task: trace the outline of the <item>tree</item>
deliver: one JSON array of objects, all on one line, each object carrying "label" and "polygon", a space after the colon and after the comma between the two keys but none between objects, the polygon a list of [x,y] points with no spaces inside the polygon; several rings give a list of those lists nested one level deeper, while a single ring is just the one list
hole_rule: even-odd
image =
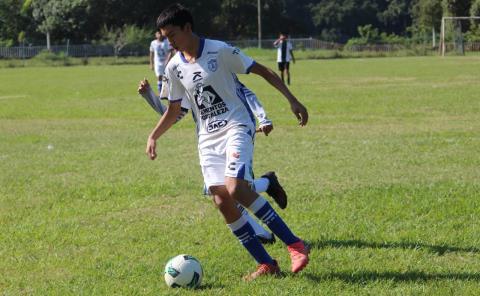
[{"label": "tree", "polygon": [[436,45],[436,33],[440,27],[441,22],[441,18],[443,14],[442,0],[418,0],[414,3],[412,11],[415,25],[417,30],[420,34],[424,34],[426,32],[431,31],[432,35],[432,46],[435,47]]},{"label": "tree", "polygon": [[23,9],[23,0],[0,0],[0,44],[5,45],[11,46],[18,42],[22,42],[25,36],[25,32],[34,29],[28,16],[30,12],[29,8]]},{"label": "tree", "polygon": [[99,43],[110,45],[114,47],[114,51],[115,57],[119,55],[120,51],[128,45],[134,45],[138,47],[142,47],[146,45],[151,38],[152,34],[150,30],[144,28],[140,28],[134,25],[125,25],[120,28],[112,28],[108,29],[105,25],[102,32],[102,38]]},{"label": "tree", "polygon": [[384,31],[392,33],[401,34],[405,32],[405,28],[411,25],[412,21],[411,11],[412,9],[412,4],[413,4],[411,0],[388,0],[388,6],[382,11],[378,12],[378,17],[384,26]]},{"label": "tree", "polygon": [[89,4],[88,0],[33,0],[31,4],[32,6],[32,15],[37,23],[37,30],[45,34],[47,42],[47,49],[50,49],[50,37],[53,32],[68,33],[74,30],[79,30],[85,22],[85,15],[88,15],[89,8]]},{"label": "tree", "polygon": [[358,32],[357,27],[370,24],[374,27],[378,28],[383,27],[377,15],[381,9],[379,1],[371,0],[322,0],[318,3],[311,6],[311,12],[315,26],[321,31],[321,37],[327,40],[345,42],[353,36],[356,36]]},{"label": "tree", "polygon": [[[480,41],[480,21],[478,20],[473,20],[472,18],[470,26],[470,30],[465,36],[468,41],[473,41],[477,42]],[[470,16],[480,16],[480,0],[474,0],[470,8]]]}]

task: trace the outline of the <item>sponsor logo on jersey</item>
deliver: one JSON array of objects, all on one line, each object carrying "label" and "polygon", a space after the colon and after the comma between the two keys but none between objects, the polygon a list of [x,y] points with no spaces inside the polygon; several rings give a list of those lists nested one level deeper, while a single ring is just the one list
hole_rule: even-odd
[{"label": "sponsor logo on jersey", "polygon": [[195,88],[194,96],[195,98],[195,102],[199,110],[201,120],[205,120],[225,113],[229,111],[229,110],[226,104],[213,88],[212,86],[205,86],[204,87],[202,83],[198,83]]},{"label": "sponsor logo on jersey", "polygon": [[228,121],[224,120],[217,120],[212,122],[207,125],[207,132],[210,133],[215,132],[219,130],[227,125]]},{"label": "sponsor logo on jersey", "polygon": [[235,55],[239,54],[240,50],[241,49],[235,48],[234,49],[232,52],[233,55]]},{"label": "sponsor logo on jersey", "polygon": [[217,60],[215,59],[211,59],[207,62],[208,68],[211,72],[215,72],[217,70],[218,66]]},{"label": "sponsor logo on jersey", "polygon": [[240,157],[240,154],[237,152],[233,152],[232,154],[232,158],[233,157],[237,159],[241,158]]}]

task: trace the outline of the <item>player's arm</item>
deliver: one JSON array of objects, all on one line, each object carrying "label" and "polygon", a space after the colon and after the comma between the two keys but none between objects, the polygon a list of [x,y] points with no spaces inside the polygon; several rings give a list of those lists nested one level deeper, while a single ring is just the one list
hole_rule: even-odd
[{"label": "player's arm", "polygon": [[244,88],[244,89],[246,93],[246,100],[249,107],[250,108],[257,119],[259,123],[259,127],[256,132],[262,132],[267,136],[273,129],[273,124],[271,120],[267,117],[265,110],[256,95],[246,88]]},{"label": "player's arm", "polygon": [[169,90],[169,105],[166,111],[160,119],[158,123],[154,129],[150,134],[147,141],[146,153],[153,161],[156,157],[156,140],[168,130],[174,124],[181,113],[181,103],[185,94],[185,90],[182,84],[177,78],[174,73],[172,65],[169,65],[166,70],[165,77],[168,82]]},{"label": "player's arm", "polygon": [[295,58],[293,53],[293,49],[291,49],[290,52],[290,54],[292,58],[293,63],[295,63]]},{"label": "player's arm", "polygon": [[274,87],[284,95],[289,102],[292,111],[299,121],[299,124],[302,126],[306,125],[308,121],[308,112],[307,110],[288,89],[276,73],[270,69],[258,63],[254,63],[250,68],[250,72],[254,73],[262,77]]},{"label": "player's arm", "polygon": [[177,121],[177,117],[181,114],[181,101],[177,101],[175,102],[171,102],[168,107],[166,111],[160,119],[156,126],[150,134],[147,141],[146,154],[151,158],[149,159],[153,160],[157,157],[156,150],[156,140],[161,136]]},{"label": "player's arm", "polygon": [[[145,77],[139,84],[137,91],[145,100],[158,114],[163,115],[167,107],[163,105],[159,97],[157,97],[151,88],[147,79]],[[162,86],[162,90],[163,88],[165,86]]]}]

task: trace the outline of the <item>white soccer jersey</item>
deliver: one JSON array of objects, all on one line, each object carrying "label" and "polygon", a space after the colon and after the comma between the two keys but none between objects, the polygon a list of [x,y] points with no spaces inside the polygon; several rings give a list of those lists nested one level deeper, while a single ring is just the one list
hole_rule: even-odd
[{"label": "white soccer jersey", "polygon": [[179,101],[185,98],[189,101],[197,127],[197,131],[199,138],[199,144],[207,140],[225,136],[225,132],[232,126],[244,126],[250,129],[253,133],[255,125],[255,120],[246,100],[245,95],[235,73],[249,73],[250,68],[255,64],[254,60],[244,54],[238,49],[230,46],[223,42],[206,39],[200,39],[199,51],[195,63],[189,63],[180,51],[169,61],[166,72],[169,88],[169,100],[173,102]]},{"label": "white soccer jersey", "polygon": [[293,50],[293,46],[291,42],[287,40],[283,40],[276,45],[277,49],[277,62],[289,62],[293,59],[292,58],[290,51]]},{"label": "white soccer jersey", "polygon": [[150,52],[154,52],[154,62],[155,66],[160,66],[165,65],[167,56],[169,51],[171,50],[171,47],[169,43],[167,38],[166,38],[162,41],[160,41],[156,39],[151,42],[150,48]]}]

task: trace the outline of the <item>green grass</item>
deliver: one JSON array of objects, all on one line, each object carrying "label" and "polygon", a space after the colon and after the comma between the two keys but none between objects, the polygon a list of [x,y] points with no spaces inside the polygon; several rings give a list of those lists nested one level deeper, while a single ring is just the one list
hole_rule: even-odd
[{"label": "green grass", "polygon": [[[254,269],[254,263],[225,226],[211,202],[201,197],[201,179],[192,120],[187,118],[158,141],[159,160],[151,163],[144,154],[146,138],[158,118],[135,92],[137,81],[145,76],[153,78],[146,65],[0,69],[0,242],[0,294],[7,295],[309,295],[477,295],[480,290],[480,99],[479,57],[443,57],[362,59],[302,60],[292,66],[293,84],[291,89],[310,110],[310,121],[307,127],[298,127],[284,99],[268,85],[252,76],[240,77],[259,95],[276,127],[269,137],[257,136],[255,169],[258,174],[275,169],[290,196],[287,210],[278,210],[296,233],[312,244],[311,265],[297,276],[290,275],[288,255],[282,243],[267,247],[286,273],[284,277],[262,279],[254,283],[243,283],[240,277]],[[189,253],[200,259],[206,272],[202,288],[194,291],[168,289],[163,281],[163,268],[168,259],[180,253]]]}]

